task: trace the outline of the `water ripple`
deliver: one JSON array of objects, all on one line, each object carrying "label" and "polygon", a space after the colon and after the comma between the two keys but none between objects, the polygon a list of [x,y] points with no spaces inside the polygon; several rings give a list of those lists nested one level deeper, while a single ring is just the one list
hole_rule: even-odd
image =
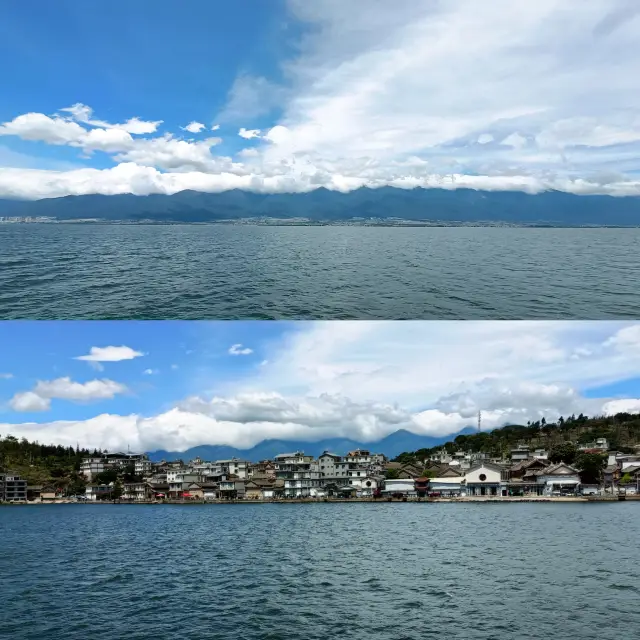
[{"label": "water ripple", "polygon": [[636,567],[640,564],[638,503],[590,505],[514,504],[508,506],[385,504],[374,505],[219,505],[199,506],[72,505],[0,508],[0,637],[15,640],[67,640],[176,637],[227,639],[231,637],[325,639],[329,635],[349,639],[447,638],[473,640],[554,637],[570,640],[615,640],[640,626]]},{"label": "water ripple", "polygon": [[639,318],[640,300],[636,284],[640,279],[640,229],[385,228],[328,227],[48,225],[0,225],[0,319],[286,319],[420,319],[576,319]]}]

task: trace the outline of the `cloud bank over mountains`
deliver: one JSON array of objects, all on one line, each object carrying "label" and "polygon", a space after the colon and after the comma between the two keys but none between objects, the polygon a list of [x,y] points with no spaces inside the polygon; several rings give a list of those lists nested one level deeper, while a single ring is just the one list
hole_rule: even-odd
[{"label": "cloud bank over mountains", "polygon": [[[506,424],[583,413],[594,415],[640,410],[640,394],[611,392],[611,385],[632,379],[640,386],[640,324],[607,322],[475,322],[457,323],[435,322],[346,322],[342,323],[307,323],[260,347],[260,352],[238,358],[222,349],[221,355],[237,362],[256,358],[241,376],[221,376],[212,371],[217,384],[201,384],[186,398],[165,402],[156,414],[117,414],[103,408],[89,419],[23,422],[18,419],[0,425],[0,433],[48,442],[115,449],[127,447],[142,450],[164,449],[178,451],[202,444],[224,444],[246,449],[268,438],[308,441],[340,436],[363,442],[374,442],[402,428],[420,435],[445,436],[475,425],[477,414],[481,409],[483,430]],[[53,398],[60,402],[116,402],[115,397],[130,390],[120,383],[105,379],[79,384],[66,377],[39,383],[15,400],[13,411],[47,411]]]},{"label": "cloud bank over mountains", "polygon": [[[0,137],[78,149],[78,167],[58,171],[7,166],[0,168],[0,197],[31,198],[93,193],[170,194],[185,189],[213,192],[236,188],[270,193],[308,191],[318,187],[347,191],[362,186],[431,187],[521,190],[532,192],[553,189],[582,194],[640,195],[640,98],[634,81],[640,50],[640,11],[635,0],[517,0],[430,2],[372,0],[348,2],[289,0],[289,12],[299,29],[292,57],[281,60],[283,81],[239,73],[228,93],[227,105],[206,124],[193,120],[173,131],[163,131],[164,121],[133,115],[124,122],[114,124],[95,116],[92,107],[78,103],[51,114],[36,112],[18,114],[0,125]],[[97,154],[105,154],[113,166],[106,168],[92,164]],[[261,120],[271,114],[272,120],[266,128]]]}]

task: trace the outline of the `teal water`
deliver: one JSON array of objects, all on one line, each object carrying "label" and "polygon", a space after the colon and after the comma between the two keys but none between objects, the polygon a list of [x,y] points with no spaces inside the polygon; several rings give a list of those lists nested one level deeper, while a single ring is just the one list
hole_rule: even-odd
[{"label": "teal water", "polygon": [[209,226],[188,225],[150,226],[21,224],[0,226],[0,319],[363,319],[619,319],[640,317],[640,229],[413,228]]},{"label": "teal water", "polygon": [[439,638],[470,640],[552,638],[567,640],[609,640],[636,637],[640,622],[640,503],[614,504],[320,504],[211,505],[205,506],[56,505],[0,508],[0,637],[12,640],[202,638],[217,640],[233,638],[325,640],[329,638],[391,640]]}]

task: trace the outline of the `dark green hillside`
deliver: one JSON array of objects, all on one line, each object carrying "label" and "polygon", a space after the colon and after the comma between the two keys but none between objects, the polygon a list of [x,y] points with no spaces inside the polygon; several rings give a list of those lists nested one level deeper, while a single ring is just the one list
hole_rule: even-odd
[{"label": "dark green hillside", "polygon": [[85,481],[79,473],[81,459],[91,454],[90,450],[54,445],[43,445],[36,442],[30,442],[23,438],[19,440],[11,435],[0,437],[0,470],[15,472],[28,481],[29,485],[49,485],[55,488],[62,488],[72,493],[84,491]]},{"label": "dark green hillside", "polygon": [[564,442],[573,442],[579,444],[586,444],[598,438],[607,438],[611,450],[633,452],[633,447],[640,443],[640,414],[620,413],[610,417],[599,416],[590,418],[581,414],[577,416],[562,417],[555,423],[547,423],[545,419],[525,425],[508,425],[492,431],[458,436],[441,446],[421,449],[411,452],[404,452],[397,456],[395,460],[401,462],[417,461],[426,459],[437,451],[443,448],[449,453],[459,451],[488,453],[491,457],[508,456],[509,450],[521,444],[531,447],[550,449]]}]

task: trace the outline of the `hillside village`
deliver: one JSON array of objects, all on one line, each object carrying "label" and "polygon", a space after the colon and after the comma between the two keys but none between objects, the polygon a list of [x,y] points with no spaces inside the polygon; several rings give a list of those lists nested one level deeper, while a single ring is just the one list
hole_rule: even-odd
[{"label": "hillside village", "polygon": [[[196,459],[189,461],[151,462],[146,454],[116,452],[92,454],[81,459],[79,474],[86,482],[84,492],[70,495],[54,483],[47,486],[29,484],[16,473],[8,472],[0,473],[0,502],[38,502],[71,499],[78,501],[156,502],[161,501],[255,501],[334,498],[389,499],[532,496],[565,496],[624,492],[630,494],[640,493],[640,447],[636,453],[610,452],[607,440],[600,438],[594,442],[577,446],[567,443],[550,451],[519,446],[510,451],[508,459],[496,458],[482,452],[448,451],[444,448],[432,453],[429,458],[390,461],[383,455],[359,448],[342,456],[326,451],[316,459],[301,452],[284,453],[257,463],[237,459],[210,461]],[[563,457],[572,458],[573,464],[564,462]]]},{"label": "hillside village", "polygon": [[621,413],[608,417],[569,416],[552,423],[540,421],[523,425],[512,425],[486,432],[461,434],[442,446],[402,453],[393,460],[360,447],[342,455],[327,451],[316,457],[300,451],[279,454],[270,459],[254,462],[237,458],[209,461],[198,458],[187,461],[152,461],[146,453],[110,452],[40,444],[9,436],[0,439],[0,502],[86,501],[157,502],[318,499],[389,499],[587,495],[624,493],[640,495],[640,414]]}]

